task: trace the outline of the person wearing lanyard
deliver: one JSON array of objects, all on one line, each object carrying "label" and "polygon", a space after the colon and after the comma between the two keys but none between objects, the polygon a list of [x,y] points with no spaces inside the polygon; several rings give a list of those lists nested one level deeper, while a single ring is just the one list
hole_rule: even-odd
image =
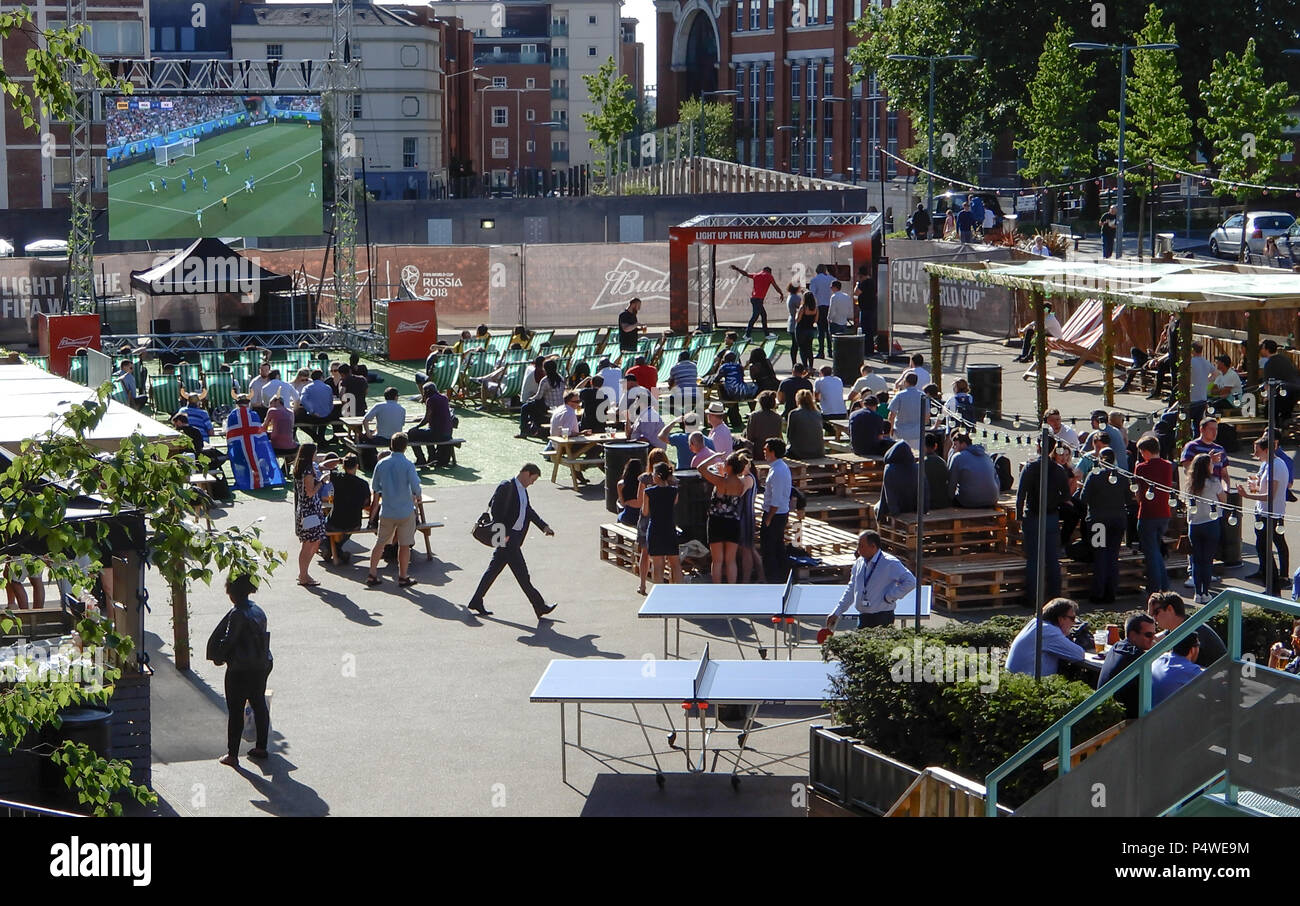
[{"label": "person wearing lanyard", "polygon": [[916,577],[897,558],[881,550],[879,533],[870,530],[860,533],[856,560],[853,566],[850,581],[835,611],[827,619],[825,628],[834,630],[840,616],[852,603],[858,610],[858,628],[892,626],[896,602],[917,587]]},{"label": "person wearing lanyard", "polygon": [[780,583],[785,582],[789,569],[789,562],[785,548],[786,527],[788,523],[790,499],[792,492],[792,476],[784,458],[786,451],[786,443],[779,436],[766,439],[763,446],[764,457],[770,468],[764,491],[764,505],[761,540],[764,573],[769,582]]}]

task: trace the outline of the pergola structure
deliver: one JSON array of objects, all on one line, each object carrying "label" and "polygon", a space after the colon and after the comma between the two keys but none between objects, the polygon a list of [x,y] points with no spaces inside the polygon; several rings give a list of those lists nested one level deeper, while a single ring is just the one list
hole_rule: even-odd
[{"label": "pergola structure", "polygon": [[[862,265],[874,265],[873,240],[880,231],[882,222],[880,213],[772,213],[768,214],[720,214],[700,215],[678,226],[669,228],[669,303],[670,329],[677,334],[689,331],[689,250],[695,244],[709,245],[715,257],[718,245],[774,245],[846,242],[851,246],[852,272],[855,276]],[[710,267],[710,279],[716,279],[715,267]]]},{"label": "pergola structure", "polygon": [[[1249,380],[1256,380],[1261,313],[1275,311],[1295,312],[1300,306],[1300,274],[1282,270],[1203,261],[1167,259],[1127,264],[1116,261],[1071,262],[1049,259],[1015,262],[924,263],[929,277],[929,310],[934,380],[940,382],[942,313],[939,303],[939,278],[1001,286],[1029,294],[1038,341],[1036,345],[1037,399],[1039,420],[1048,406],[1044,307],[1051,298],[1101,300],[1103,308],[1102,362],[1105,404],[1113,405],[1114,341],[1113,307],[1119,303],[1131,308],[1180,315],[1176,361],[1190,361],[1194,318],[1199,314],[1242,312],[1246,315],[1246,358]],[[1190,403],[1190,370],[1176,369],[1179,405],[1186,406]]]}]

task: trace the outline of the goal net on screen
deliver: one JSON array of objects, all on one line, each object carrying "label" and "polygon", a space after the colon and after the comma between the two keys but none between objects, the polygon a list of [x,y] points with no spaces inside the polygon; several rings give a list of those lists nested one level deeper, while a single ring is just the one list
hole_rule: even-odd
[{"label": "goal net on screen", "polygon": [[176,142],[155,146],[155,162],[159,165],[167,165],[178,158],[195,156],[195,150],[198,140],[193,138],[186,138]]}]

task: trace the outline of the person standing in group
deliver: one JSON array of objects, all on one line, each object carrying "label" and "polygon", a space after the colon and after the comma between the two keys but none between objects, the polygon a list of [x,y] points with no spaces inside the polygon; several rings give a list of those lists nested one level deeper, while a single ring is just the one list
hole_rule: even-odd
[{"label": "person standing in group", "polygon": [[828,331],[831,336],[855,332],[856,323],[855,310],[852,299],[849,294],[843,291],[841,281],[833,280],[831,284],[832,291],[828,308],[826,314],[828,321]]},{"label": "person standing in group", "polygon": [[792,344],[794,344],[796,331],[800,310],[803,304],[803,295],[797,283],[792,282],[787,285],[786,301],[788,317],[788,331]]},{"label": "person standing in group", "polygon": [[620,346],[620,350],[623,354],[634,353],[637,348],[639,340],[638,334],[645,332],[646,328],[638,323],[637,315],[642,301],[638,298],[633,298],[628,303],[626,309],[619,314],[617,326]]},{"label": "person standing in group", "polygon": [[814,339],[817,335],[820,319],[816,296],[809,290],[803,294],[803,303],[796,322],[795,341],[798,362],[808,369],[812,368],[814,359],[813,350]]},{"label": "person standing in group", "polygon": [[960,242],[966,244],[974,243],[974,229],[977,225],[977,221],[971,209],[970,201],[966,200],[963,204],[955,219],[955,223]]},{"label": "person standing in group", "polygon": [[207,641],[207,657],[218,666],[227,665],[224,688],[228,711],[227,732],[227,753],[218,760],[222,765],[237,766],[246,704],[252,708],[256,733],[254,747],[247,753],[250,758],[263,759],[268,758],[269,714],[265,695],[267,679],[273,668],[273,658],[270,652],[268,622],[264,611],[250,600],[250,596],[256,587],[251,577],[244,575],[230,575],[226,583],[226,592],[233,606]]},{"label": "person standing in group", "polygon": [[714,461],[724,457],[723,453],[716,453],[701,462],[698,470],[700,475],[714,487],[708,507],[707,536],[710,549],[712,582],[719,585],[725,579],[728,584],[736,584],[738,577],[737,553],[740,536],[739,511],[742,499],[748,489],[744,476],[746,460],[742,454],[734,453],[725,456],[725,462],[721,464]]},{"label": "person standing in group", "polygon": [[643,595],[647,593],[646,584],[651,566],[651,560],[649,550],[649,513],[643,509],[645,491],[654,484],[653,472],[660,463],[670,464],[665,449],[651,448],[648,454],[645,467],[635,479],[638,490],[635,503],[630,505],[636,521],[638,552],[638,571],[640,582],[638,593]]},{"label": "person standing in group", "polygon": [[[1241,578],[1258,580],[1262,585],[1265,580],[1265,558],[1273,559],[1272,547],[1277,549],[1277,562],[1272,574],[1273,588],[1264,588],[1267,594],[1280,594],[1280,586],[1289,577],[1289,550],[1284,532],[1285,524],[1281,521],[1285,515],[1288,472],[1285,462],[1275,454],[1270,458],[1267,453],[1267,436],[1262,436],[1254,442],[1254,456],[1260,463],[1257,473],[1249,479],[1248,485],[1239,485],[1241,497],[1256,500],[1254,511],[1256,543],[1256,551],[1260,565],[1258,570]],[[1273,517],[1272,546],[1269,542],[1268,516]]]},{"label": "person standing in group", "polygon": [[551,613],[557,605],[546,605],[543,597],[532,584],[528,568],[522,553],[522,546],[531,524],[536,524],[549,538],[556,534],[531,506],[527,489],[542,475],[539,466],[531,462],[524,464],[516,478],[502,481],[495,490],[489,506],[490,517],[493,521],[494,534],[499,535],[501,542],[495,546],[492,558],[467,607],[471,611],[481,615],[491,615],[485,606],[485,596],[502,570],[508,566],[530,602],[539,619]]},{"label": "person standing in group", "polygon": [[826,620],[825,628],[833,630],[842,614],[852,605],[858,612],[857,628],[890,627],[893,623],[897,602],[918,587],[916,578],[899,559],[881,550],[881,537],[876,531],[868,530],[859,534],[856,560],[853,565],[850,580],[836,609]]},{"label": "person standing in group", "polygon": [[1106,212],[1102,214],[1098,222],[1102,237],[1103,247],[1103,258],[1110,258],[1114,253],[1118,220],[1117,205],[1111,205]]},{"label": "person standing in group", "polygon": [[665,557],[668,564],[672,584],[680,584],[683,580],[682,570],[678,548],[674,509],[678,491],[672,467],[666,462],[659,462],[653,468],[653,484],[643,489],[643,513],[648,518],[647,539],[651,571],[657,583],[663,575]]},{"label": "person standing in group", "polygon": [[[816,266],[816,273],[809,283],[809,290],[814,296],[817,309],[817,336],[818,346],[817,357],[824,357],[827,343],[829,319],[828,315],[832,290],[833,279],[824,265],[820,264]],[[812,364],[811,359],[808,364],[811,369]]]},{"label": "person standing in group", "polygon": [[1160,457],[1160,441],[1156,435],[1148,434],[1139,439],[1137,446],[1141,460],[1134,470],[1137,478],[1136,490],[1138,507],[1137,522],[1140,546],[1147,564],[1147,594],[1169,590],[1163,550],[1163,538],[1171,517],[1168,490],[1174,486],[1174,472],[1172,463]]},{"label": "person standing in group", "polygon": [[912,237],[918,240],[926,240],[929,238],[930,226],[930,215],[925,209],[924,202],[918,202],[917,206],[911,218],[912,227],[914,236]]},{"label": "person standing in group", "polygon": [[1223,484],[1214,474],[1215,464],[1210,453],[1199,453],[1192,457],[1188,486],[1188,530],[1191,547],[1191,570],[1195,593],[1195,604],[1206,604],[1211,599],[1210,588],[1214,556],[1218,549],[1221,534],[1218,503],[1226,501],[1226,492]]},{"label": "person standing in group", "polygon": [[929,403],[917,386],[918,376],[913,372],[908,372],[904,377],[904,388],[888,403],[890,432],[894,439],[903,441],[918,447],[921,428],[929,422]]},{"label": "person standing in group", "polygon": [[[1021,474],[1015,509],[1017,518],[1021,521],[1027,569],[1027,595],[1032,603],[1036,603],[1038,569],[1046,567],[1045,599],[1050,601],[1060,595],[1061,583],[1060,550],[1060,511],[1069,497],[1069,473],[1048,454],[1043,453],[1041,436],[1037,444],[1038,456],[1027,463]],[[1044,467],[1048,469],[1047,500],[1040,500],[1040,472]],[[1038,556],[1038,537],[1041,531],[1045,536],[1045,558],[1040,568]]]},{"label": "person standing in group", "polygon": [[875,281],[871,274],[871,265],[864,264],[859,267],[857,283],[855,284],[854,297],[858,315],[857,319],[860,333],[865,336],[864,355],[871,355],[876,352],[878,307],[877,291]]},{"label": "person standing in group", "polygon": [[769,471],[764,487],[764,506],[760,540],[764,574],[768,582],[784,584],[789,572],[789,563],[785,546],[786,527],[788,523],[790,499],[793,493],[792,478],[788,465],[784,461],[786,446],[781,437],[771,437],[763,443],[764,458],[769,465]]},{"label": "person standing in group", "polygon": [[1082,496],[1090,529],[1087,538],[1093,549],[1094,570],[1092,592],[1090,599],[1093,603],[1112,603],[1116,599],[1118,580],[1118,558],[1127,525],[1130,488],[1129,478],[1116,469],[1116,451],[1108,446],[1102,446],[1098,453],[1097,466],[1090,470],[1083,484]]},{"label": "person standing in group", "polygon": [[747,488],[741,498],[738,514],[740,526],[739,538],[737,551],[738,581],[742,583],[755,582],[760,584],[764,582],[764,567],[758,548],[758,535],[755,516],[757,488],[757,479],[754,473],[752,461],[747,456],[742,478]]},{"label": "person standing in group", "polygon": [[405,455],[408,445],[408,436],[402,432],[396,432],[389,440],[390,454],[377,464],[372,475],[373,508],[378,505],[380,518],[366,582],[367,586],[374,587],[382,583],[376,572],[385,547],[391,542],[398,547],[399,587],[408,587],[416,582],[407,574],[417,526],[416,512],[422,497],[420,479],[415,466]]},{"label": "person standing in group", "polygon": [[315,444],[304,444],[298,448],[293,464],[295,524],[296,535],[301,544],[298,560],[299,571],[298,584],[307,587],[314,587],[321,584],[309,575],[309,568],[313,557],[326,537],[325,522],[320,492],[321,488],[320,474],[314,460],[316,449]]},{"label": "person standing in group", "polygon": [[754,324],[761,319],[762,329],[768,338],[774,338],[775,334],[769,330],[765,306],[766,298],[769,291],[775,290],[779,291],[770,266],[765,266],[760,272],[752,274],[733,264],[730,268],[753,282],[750,298],[751,306],[751,316],[747,325],[745,335],[746,339],[750,338]]}]

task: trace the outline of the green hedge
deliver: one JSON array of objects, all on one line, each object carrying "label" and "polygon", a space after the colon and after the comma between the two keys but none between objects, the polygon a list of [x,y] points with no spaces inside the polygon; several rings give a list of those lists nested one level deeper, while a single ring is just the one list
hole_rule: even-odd
[{"label": "green hedge", "polygon": [[[918,636],[910,631],[858,632],[836,634],[827,645],[828,654],[842,663],[842,674],[833,687],[844,703],[837,717],[869,746],[916,767],[941,766],[982,782],[987,773],[1008,759],[1095,691],[1085,684],[1053,676],[1036,683],[1032,677],[1009,674],[1001,670],[1005,649],[1024,622],[1024,618],[1005,616],[977,624],[963,624],[919,634],[928,659],[939,649],[945,661],[966,666],[966,676],[975,675],[975,652],[961,642],[973,638],[979,647],[1004,648],[996,663],[998,669],[996,689],[977,678],[956,682],[903,681],[900,677],[900,646],[911,650]],[[1056,777],[1041,770],[1041,763],[1056,755],[1051,747],[1005,780],[999,792],[999,801],[1015,807]],[[1074,739],[1082,741],[1123,719],[1122,707],[1109,701],[1075,727]]]}]

